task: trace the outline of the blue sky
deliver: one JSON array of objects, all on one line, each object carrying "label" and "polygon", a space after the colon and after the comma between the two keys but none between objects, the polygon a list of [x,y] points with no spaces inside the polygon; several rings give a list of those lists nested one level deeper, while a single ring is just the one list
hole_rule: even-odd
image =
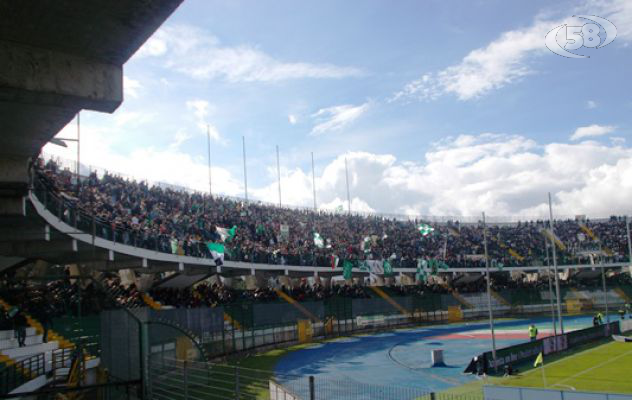
[{"label": "blue sky", "polygon": [[[281,156],[283,204],[312,205],[310,151],[315,153],[318,204],[325,209],[345,205],[344,156],[348,159],[353,210],[422,215],[518,215],[537,216],[545,212],[546,191],[553,192],[557,210],[564,215],[629,213],[628,200],[632,194],[632,153],[629,147],[631,105],[629,72],[632,35],[632,4],[621,0],[600,0],[551,2],[485,1],[228,1],[186,0],[165,24],[125,66],[125,102],[114,114],[82,113],[82,162],[141,178],[170,182],[206,191],[206,124],[212,132],[213,192],[243,197],[242,135],[247,139],[249,197],[278,203],[275,146],[279,144]],[[575,51],[591,58],[573,59],[557,56],[545,48],[544,34],[562,23],[581,25],[587,21],[569,18],[576,14],[600,15],[618,27],[618,37],[608,47]],[[75,153],[48,146],[45,150],[71,159]],[[59,135],[72,134],[74,127],[70,126]]]}]

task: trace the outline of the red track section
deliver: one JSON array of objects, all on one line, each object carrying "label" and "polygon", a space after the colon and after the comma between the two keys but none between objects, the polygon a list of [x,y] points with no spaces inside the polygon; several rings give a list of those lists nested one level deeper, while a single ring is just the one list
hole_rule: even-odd
[{"label": "red track section", "polygon": [[[468,333],[464,332],[462,333],[454,333],[445,335],[435,336],[425,339],[428,340],[456,340],[479,339],[491,339],[491,333],[474,333],[476,332]],[[501,331],[497,331],[494,336],[498,339],[529,339],[528,333],[505,332]],[[545,333],[538,335],[538,338],[546,337],[552,335],[549,333]]]}]

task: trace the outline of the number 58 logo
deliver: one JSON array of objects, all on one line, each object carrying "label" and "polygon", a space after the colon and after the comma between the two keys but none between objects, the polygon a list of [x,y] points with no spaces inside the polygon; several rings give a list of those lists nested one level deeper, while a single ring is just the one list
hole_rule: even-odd
[{"label": "number 58 logo", "polygon": [[[574,16],[574,17],[586,19],[597,23],[587,23],[582,26],[570,26],[566,24],[560,25],[549,32],[546,36],[545,43],[548,49],[558,55],[570,58],[589,58],[589,56],[572,53],[568,50],[577,50],[583,47],[592,48],[600,48],[609,44],[616,38],[617,32],[616,26],[606,19],[597,16],[581,15]],[[561,43],[558,39],[558,33],[563,39],[565,36],[566,41]]]}]

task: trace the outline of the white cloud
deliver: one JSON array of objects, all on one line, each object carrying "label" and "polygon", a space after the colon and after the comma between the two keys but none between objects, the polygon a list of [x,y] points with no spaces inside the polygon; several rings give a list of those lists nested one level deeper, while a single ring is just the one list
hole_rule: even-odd
[{"label": "white cloud", "polygon": [[222,136],[216,126],[208,122],[207,118],[215,112],[215,109],[207,100],[195,99],[186,102],[187,109],[191,110],[196,120],[197,126],[206,135],[208,133],[213,140],[223,145],[227,145],[228,141],[224,138]]},{"label": "white cloud", "polygon": [[586,108],[591,109],[593,109],[597,107],[597,102],[592,100],[588,100],[586,104]]},{"label": "white cloud", "polygon": [[516,81],[533,72],[525,61],[529,55],[548,51],[544,45],[544,38],[547,32],[555,26],[555,22],[536,20],[533,25],[525,28],[504,32],[495,40],[484,47],[473,50],[459,63],[434,73],[427,73],[420,78],[409,83],[400,91],[395,94],[392,100],[396,100],[400,98],[416,98],[424,100],[433,100],[440,96],[448,94],[456,95],[459,100],[470,100],[486,94],[492,90],[501,88],[508,84]]},{"label": "white cloud", "polygon": [[147,123],[151,121],[155,114],[153,113],[147,113],[136,111],[126,111],[125,109],[121,109],[116,111],[114,115],[114,123],[116,127],[121,127],[138,126]]},{"label": "white cloud", "polygon": [[607,19],[613,23],[617,28],[617,37],[614,42],[623,42],[626,46],[632,39],[632,2],[625,0],[588,0],[582,8],[585,13],[591,15],[597,15]]},{"label": "white cloud", "polygon": [[192,136],[185,131],[183,130],[178,130],[174,136],[174,140],[170,145],[170,149],[178,149],[182,143],[183,143],[192,137]]},{"label": "white cloud", "polygon": [[583,138],[590,137],[601,136],[606,135],[614,131],[617,128],[613,126],[606,126],[602,125],[592,124],[592,125],[580,127],[576,129],[574,133],[571,135],[570,140],[576,141]]},{"label": "white cloud", "polygon": [[257,48],[249,45],[225,46],[220,43],[219,39],[204,30],[189,25],[169,25],[158,30],[137,53],[137,57],[160,57],[164,62],[164,66],[197,79],[222,79],[232,82],[270,82],[290,79],[313,78],[331,78],[335,79],[362,75],[362,71],[354,67],[338,66],[326,63],[316,64],[304,62],[284,62],[269,55]]},{"label": "white cloud", "polygon": [[573,10],[568,10],[568,19],[549,19],[537,17],[530,26],[504,32],[497,38],[485,46],[470,51],[459,63],[435,72],[424,73],[421,77],[408,83],[391,97],[390,101],[405,99],[433,100],[445,95],[455,95],[458,99],[463,101],[475,99],[507,85],[514,83],[535,72],[530,63],[533,56],[550,53],[544,43],[545,36],[551,29],[564,23],[572,25],[581,25],[587,21],[569,17],[574,14],[583,14],[598,15],[612,21],[618,28],[617,42],[626,45],[632,40],[632,3],[628,0],[587,0]]},{"label": "white cloud", "polygon": [[[177,145],[187,139],[188,135],[182,131],[176,133],[172,144],[166,148],[162,149],[151,146],[135,149],[127,153],[120,152],[120,144],[126,140],[125,135],[119,135],[119,130],[91,124],[82,118],[82,135],[81,149],[82,165],[98,169],[102,172],[106,169],[114,173],[138,180],[146,180],[152,183],[160,182],[181,186],[199,191],[208,191],[208,171],[206,162],[197,160],[192,156],[179,150]],[[243,186],[238,179],[234,178],[226,168],[212,166],[213,192],[234,196],[243,194]],[[76,151],[74,147],[64,148],[49,144],[43,148],[44,153],[53,155],[74,162]],[[58,133],[58,137],[71,137],[75,130],[74,124],[70,123]]]},{"label": "white cloud", "polygon": [[298,121],[298,117],[297,116],[293,114],[289,114],[288,117],[288,121],[291,125],[295,125]]},{"label": "white cloud", "polygon": [[196,99],[190,100],[185,103],[188,109],[192,110],[196,118],[202,122],[206,120],[207,116],[209,116],[210,104],[207,100]]},{"label": "white cloud", "polygon": [[311,116],[317,121],[311,132],[312,135],[317,135],[333,131],[337,131],[342,129],[360,117],[368,111],[369,107],[369,102],[356,106],[349,104],[334,106],[321,109]]},{"label": "white cloud", "polygon": [[124,94],[132,98],[138,98],[141,90],[142,90],[142,84],[137,80],[124,76],[123,78],[123,82]]},{"label": "white cloud", "polygon": [[[596,216],[622,215],[630,212],[628,199],[632,196],[632,149],[616,145],[606,145],[595,142],[539,144],[532,140],[519,135],[488,134],[464,135],[447,139],[435,145],[417,162],[398,160],[394,155],[351,152],[337,158],[324,166],[317,178],[317,199],[320,208],[334,209],[342,203],[346,211],[346,183],[344,157],[348,161],[350,194],[352,199],[352,211],[376,211],[403,215],[448,216],[471,216],[475,222],[483,211],[492,216],[532,218],[547,216],[547,193],[552,191],[556,216],[573,216],[577,214]],[[306,206],[312,206],[311,173],[297,169],[284,182],[284,203]],[[275,182],[255,194],[259,198],[273,202],[278,201]]]},{"label": "white cloud", "polygon": [[[316,179],[318,207],[332,209],[347,204],[345,164],[347,158],[352,212],[369,211],[406,215],[447,216],[472,216],[475,221],[483,210],[490,216],[509,216],[527,218],[547,216],[547,192],[552,192],[556,216],[585,214],[592,217],[630,214],[629,199],[632,195],[632,148],[624,146],[623,142],[608,145],[592,141],[540,144],[523,136],[486,133],[478,135],[460,135],[435,144],[417,161],[398,160],[394,155],[352,152],[340,156],[318,168]],[[82,158],[85,164],[109,166],[132,177],[176,184],[202,191],[209,190],[206,163],[180,151],[175,145],[162,149],[148,147],[121,154],[117,149],[126,138],[113,130],[84,123],[82,127]],[[310,207],[313,203],[311,171],[296,168],[282,170],[282,203]],[[241,176],[235,177],[226,169],[213,166],[214,193],[243,196]],[[278,203],[277,180],[271,177],[267,185],[254,185],[250,190],[252,198]],[[44,150],[73,160],[76,149],[47,145]],[[59,133],[60,137],[71,136],[75,128],[72,123]],[[175,141],[186,140],[186,133],[176,134]]]}]

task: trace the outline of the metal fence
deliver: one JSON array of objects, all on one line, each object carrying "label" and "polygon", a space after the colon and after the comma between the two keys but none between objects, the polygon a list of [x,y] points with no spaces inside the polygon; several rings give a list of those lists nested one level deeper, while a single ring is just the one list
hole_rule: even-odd
[{"label": "metal fence", "polygon": [[199,400],[203,399],[224,400],[329,400],[333,399],[358,400],[482,400],[481,394],[466,394],[460,395],[428,392],[425,388],[389,386],[362,383],[346,380],[331,379],[297,375],[275,374],[270,371],[257,370],[230,365],[178,360],[154,353],[150,362],[150,393],[149,398],[159,400]]},{"label": "metal fence", "polygon": [[574,400],[632,400],[632,395],[605,393],[570,391],[514,387],[488,386],[484,386],[484,399],[487,400]]},{"label": "metal fence", "polygon": [[88,399],[111,400],[138,400],[142,399],[141,390],[141,382],[137,380],[135,381],[111,382],[75,387],[65,387],[61,386],[44,388],[39,390],[26,393],[15,393],[3,395],[2,399],[27,399],[48,400],[71,399]]}]

